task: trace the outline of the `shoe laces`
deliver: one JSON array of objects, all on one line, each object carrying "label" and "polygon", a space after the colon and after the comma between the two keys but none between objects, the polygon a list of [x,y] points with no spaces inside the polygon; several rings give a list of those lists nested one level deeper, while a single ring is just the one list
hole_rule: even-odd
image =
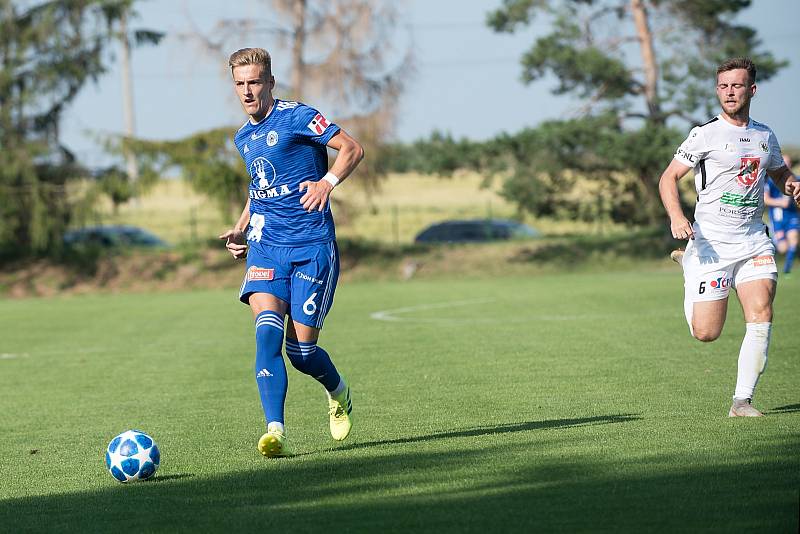
[{"label": "shoe laces", "polygon": [[336,418],[340,418],[344,413],[344,408],[342,404],[332,399],[329,408],[329,416]]}]

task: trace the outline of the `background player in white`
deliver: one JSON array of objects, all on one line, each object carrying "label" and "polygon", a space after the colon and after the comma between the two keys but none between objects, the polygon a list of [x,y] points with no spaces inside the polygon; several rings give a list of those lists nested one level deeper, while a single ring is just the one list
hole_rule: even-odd
[{"label": "background player in white", "polygon": [[[669,217],[673,238],[689,240],[685,253],[672,256],[683,265],[685,282],[685,311],[692,335],[700,341],[709,342],[718,338],[724,325],[730,287],[736,290],[744,313],[746,332],[739,355],[737,380],[729,416],[762,416],[750,403],[758,380],[766,365],[770,338],[777,276],[773,246],[762,220],[765,173],[788,195],[800,203],[800,184],[783,162],[779,145],[773,132],[767,126],[750,119],[750,101],[756,93],[756,67],[749,58],[734,58],[723,63],[717,68],[716,91],[723,112],[702,126],[693,128],[660,178],[659,188],[662,201]],[[698,196],[694,224],[690,223],[680,207],[677,183],[693,167],[695,171],[695,183]]]},{"label": "background player in white", "polygon": [[[273,98],[274,78],[271,71],[271,57],[263,48],[246,48],[232,54],[229,62],[236,92],[249,119],[233,138],[251,176],[246,205],[235,226],[220,236],[235,259],[247,255],[247,269],[239,297],[242,302],[249,305],[255,318],[256,344],[255,376],[268,429],[258,442],[258,450],[267,457],[291,455],[284,424],[284,406],[288,382],[281,348],[285,339],[286,353],[294,367],[322,383],[328,395],[331,436],[336,440],[345,440],[351,429],[351,408],[350,387],[339,373],[328,354],[317,342],[324,319],[332,304],[338,276],[339,264],[334,225],[329,203],[330,191],[354,170],[364,156],[361,145],[317,110],[301,103]],[[339,151],[329,171],[327,147]]]}]

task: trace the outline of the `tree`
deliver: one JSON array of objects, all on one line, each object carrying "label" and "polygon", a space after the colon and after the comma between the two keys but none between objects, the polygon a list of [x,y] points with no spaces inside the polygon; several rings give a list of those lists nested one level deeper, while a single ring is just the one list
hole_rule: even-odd
[{"label": "tree", "polygon": [[[563,200],[555,191],[580,174],[593,180],[610,182],[619,178],[611,171],[627,173],[637,181],[630,188],[634,198],[630,213],[617,210],[627,220],[654,222],[662,214],[656,187],[658,176],[689,123],[703,123],[716,107],[713,80],[716,65],[727,57],[748,55],[759,65],[759,80],[767,80],[786,64],[763,49],[754,29],[732,22],[736,14],[751,4],[749,0],[546,0],[502,0],[504,5],[487,16],[488,26],[499,32],[513,32],[541,16],[551,22],[551,32],[538,38],[522,58],[522,80],[529,85],[551,73],[558,81],[553,93],[575,95],[584,102],[579,118],[563,121],[551,121],[530,133],[531,138],[546,141],[545,134],[574,133],[583,141],[565,150],[548,143],[534,145],[513,163],[506,193],[524,210],[542,214],[546,204]],[[554,165],[539,166],[539,173],[530,168],[530,161],[549,161]],[[600,172],[592,172],[593,165],[603,161]],[[557,139],[570,147],[569,136]]]},{"label": "tree", "polygon": [[[208,36],[196,30],[184,37],[199,43],[204,52],[216,54],[228,77],[227,59],[232,49],[230,42],[244,34],[265,36],[268,47],[275,58],[273,65],[278,83],[278,93],[321,106],[328,105],[335,120],[358,139],[368,154],[375,154],[392,138],[397,120],[398,102],[403,85],[413,70],[413,60],[410,50],[397,50],[394,44],[398,17],[396,3],[386,0],[263,0],[271,9],[267,20],[221,20]],[[378,161],[370,156],[356,170],[356,181],[369,190],[376,187],[384,173]],[[280,66],[289,64],[288,72]],[[289,85],[282,84],[283,80],[289,80]]]},{"label": "tree", "polygon": [[124,0],[41,1],[15,2],[11,0],[0,0],[0,254],[41,253],[59,248],[63,231],[73,216],[76,200],[69,182],[86,175],[73,156],[59,141],[59,129],[62,113],[87,81],[95,79],[104,71],[103,55],[111,39],[108,29],[115,19],[119,4],[130,4]]}]

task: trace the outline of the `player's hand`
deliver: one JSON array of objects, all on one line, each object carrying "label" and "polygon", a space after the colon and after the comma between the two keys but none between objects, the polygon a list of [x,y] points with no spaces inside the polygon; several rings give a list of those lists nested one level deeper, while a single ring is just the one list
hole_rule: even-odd
[{"label": "player's hand", "polygon": [[787,181],[785,187],[785,193],[793,198],[796,204],[800,207],[800,181],[795,180]]},{"label": "player's hand", "polygon": [[685,217],[682,217],[671,220],[671,230],[673,238],[683,240],[694,239],[693,229],[691,223]]},{"label": "player's hand", "polygon": [[226,241],[226,248],[236,260],[245,256],[247,251],[247,246],[245,237],[243,232],[235,229],[230,229],[218,237]]},{"label": "player's hand", "polygon": [[305,211],[310,212],[316,209],[320,212],[324,210],[328,202],[330,194],[334,187],[326,180],[319,181],[306,181],[301,183],[299,187],[300,192],[306,191],[304,195],[301,197],[300,201]]}]

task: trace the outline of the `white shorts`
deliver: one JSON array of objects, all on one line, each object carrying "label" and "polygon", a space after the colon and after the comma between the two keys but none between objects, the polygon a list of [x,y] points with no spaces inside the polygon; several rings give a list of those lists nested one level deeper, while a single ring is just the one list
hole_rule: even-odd
[{"label": "white shorts", "polygon": [[687,321],[691,329],[693,303],[698,302],[720,300],[727,298],[730,290],[745,282],[761,279],[777,280],[777,268],[774,257],[775,251],[774,245],[766,233],[759,233],[747,237],[745,241],[738,243],[727,243],[707,240],[701,237],[689,241],[682,262],[685,284],[685,292],[684,307]]}]

